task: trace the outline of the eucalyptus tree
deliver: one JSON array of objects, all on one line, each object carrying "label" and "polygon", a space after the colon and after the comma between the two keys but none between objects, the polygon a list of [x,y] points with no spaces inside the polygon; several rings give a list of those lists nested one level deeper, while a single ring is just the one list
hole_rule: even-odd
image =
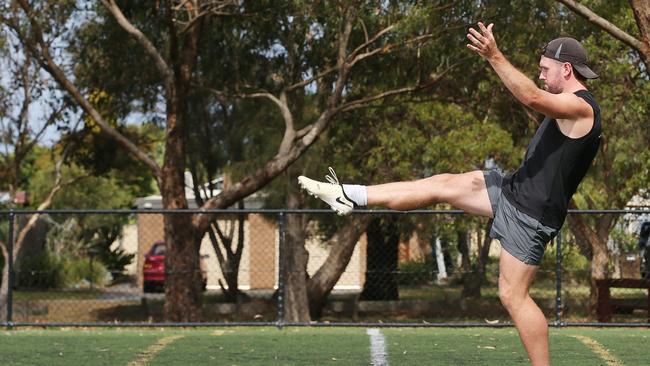
[{"label": "eucalyptus tree", "polygon": [[[35,162],[34,155],[40,144],[47,144],[46,137],[56,127],[63,127],[62,119],[71,117],[68,102],[47,97],[54,90],[49,85],[47,77],[37,67],[31,54],[23,49],[19,42],[3,24],[0,28],[0,67],[3,71],[0,77],[0,189],[8,191],[9,195],[7,207],[16,208],[15,200],[19,190],[27,193]],[[16,222],[11,259],[6,244],[0,241],[0,250],[3,257],[0,290],[0,310],[5,308],[8,290],[8,261],[16,262],[22,250],[25,238],[36,224],[40,214],[31,215],[22,223]],[[33,206],[42,209],[49,208],[58,191],[76,181],[63,176],[61,172],[64,161],[72,146],[57,150],[56,144],[49,142],[54,145],[51,150],[51,154],[57,157],[56,168],[47,185],[47,194],[42,197],[30,197]],[[0,319],[7,315],[2,311]]]},{"label": "eucalyptus tree", "polygon": [[[429,41],[434,37],[433,30],[403,28],[403,18],[408,18],[410,4],[386,4],[387,8],[362,1],[310,2],[289,1],[276,3],[237,1],[164,1],[149,3],[137,3],[108,0],[90,3],[90,8],[79,9],[75,1],[46,1],[34,3],[23,0],[16,0],[3,10],[3,21],[23,43],[39,64],[83,111],[91,122],[147,167],[160,189],[165,209],[184,209],[188,207],[184,192],[183,173],[187,166],[189,110],[189,96],[194,89],[210,91],[215,98],[229,101],[247,99],[272,105],[281,122],[267,138],[274,141],[275,150],[216,196],[204,201],[203,209],[226,208],[264,187],[300,157],[341,113],[363,107],[376,100],[433,85],[443,76],[444,71],[427,80],[403,80],[400,84],[366,95],[355,94],[358,84],[352,83],[353,77],[368,62]],[[171,274],[167,280],[165,311],[168,320],[193,321],[200,319],[200,286],[198,264],[199,243],[215,218],[212,214],[203,213],[192,215],[165,215],[165,242],[168,248],[167,264]],[[114,125],[126,123],[126,117],[135,109],[156,115],[165,130],[163,162],[157,160],[120,132]],[[110,92],[119,119],[112,121],[100,111],[90,97],[97,92]],[[304,94],[306,89],[318,102],[310,115],[297,119],[293,94]],[[227,80],[212,80],[201,72],[211,67],[244,66],[243,70],[234,69]],[[230,31],[228,24],[241,29],[234,32],[250,44],[232,44],[230,38],[222,35],[219,42],[207,42],[210,34]],[[91,28],[106,30],[95,34],[96,38],[76,37]],[[95,41],[78,45],[78,53],[65,52],[74,42]],[[114,35],[119,42],[104,43],[108,35]],[[101,83],[107,74],[114,82],[105,85]],[[101,57],[103,47],[111,51],[106,53],[116,57]],[[95,74],[78,75],[84,67]],[[370,24],[366,19],[371,13],[374,21]],[[221,56],[216,59],[210,58],[210,52]]]}]

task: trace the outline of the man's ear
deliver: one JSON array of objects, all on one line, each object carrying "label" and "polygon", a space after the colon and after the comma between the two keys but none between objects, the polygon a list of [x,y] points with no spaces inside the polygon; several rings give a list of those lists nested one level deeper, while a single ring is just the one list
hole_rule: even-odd
[{"label": "man's ear", "polygon": [[563,75],[567,80],[569,79],[571,75],[575,73],[575,70],[571,64],[567,62],[566,61],[563,65]]}]

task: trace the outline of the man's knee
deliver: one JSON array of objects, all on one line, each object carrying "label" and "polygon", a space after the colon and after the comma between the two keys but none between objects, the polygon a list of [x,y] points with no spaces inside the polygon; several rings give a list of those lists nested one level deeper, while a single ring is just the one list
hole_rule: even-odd
[{"label": "man's knee", "polygon": [[510,292],[511,294],[511,289],[509,288],[507,284],[502,278],[503,277],[499,277],[498,282],[498,295],[501,302],[504,307],[508,308],[509,300],[511,297]]},{"label": "man's knee", "polygon": [[498,284],[498,292],[499,298],[504,307],[509,311],[511,311],[519,307],[525,301],[527,296],[528,296],[527,292],[509,283],[501,277],[499,277]]},{"label": "man's knee", "polygon": [[442,174],[438,174],[425,178],[424,179],[425,182],[433,183],[437,185],[444,185],[449,184],[452,179],[454,178],[455,174],[447,173],[440,173]]}]

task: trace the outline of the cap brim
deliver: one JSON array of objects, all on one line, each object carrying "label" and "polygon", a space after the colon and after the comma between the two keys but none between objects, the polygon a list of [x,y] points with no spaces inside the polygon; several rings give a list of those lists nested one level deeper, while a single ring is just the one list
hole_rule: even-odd
[{"label": "cap brim", "polygon": [[578,73],[584,77],[588,79],[594,79],[600,77],[596,73],[592,71],[589,67],[583,64],[575,64],[573,66]]}]

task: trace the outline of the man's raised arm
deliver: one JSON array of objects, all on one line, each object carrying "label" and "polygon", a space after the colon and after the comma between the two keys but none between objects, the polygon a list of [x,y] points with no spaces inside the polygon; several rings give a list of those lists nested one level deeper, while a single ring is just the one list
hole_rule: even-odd
[{"label": "man's raised arm", "polygon": [[480,32],[470,27],[467,37],[473,44],[467,44],[468,48],[476,52],[482,57],[487,60],[510,92],[523,104],[547,116],[558,119],[576,119],[589,117],[592,112],[588,104],[574,94],[573,91],[556,94],[550,93],[537,87],[535,83],[511,64],[498,48],[492,30],[494,25],[490,23],[487,27],[480,21],[478,25]]}]

